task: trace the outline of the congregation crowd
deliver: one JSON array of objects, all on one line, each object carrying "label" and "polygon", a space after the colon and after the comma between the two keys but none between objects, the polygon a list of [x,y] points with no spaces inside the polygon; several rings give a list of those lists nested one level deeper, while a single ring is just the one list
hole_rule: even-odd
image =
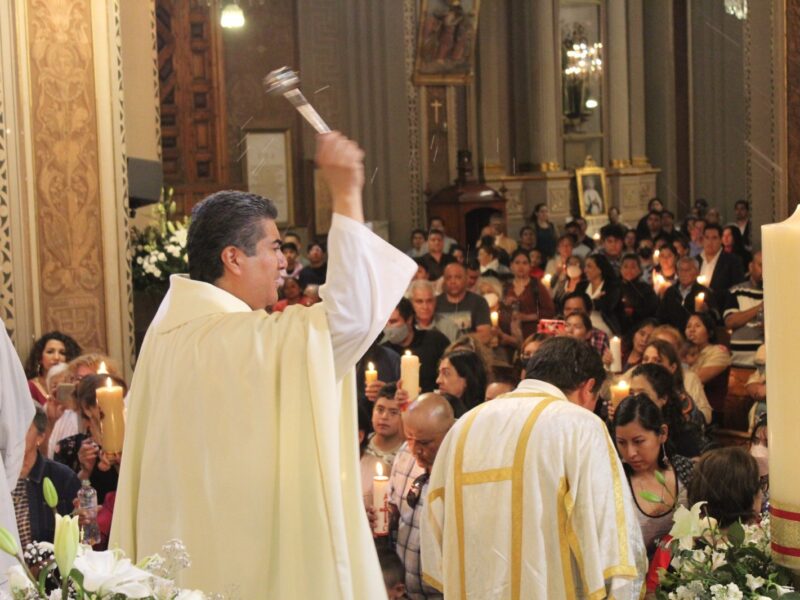
[{"label": "congregation crowd", "polygon": [[[584,218],[569,219],[560,233],[541,204],[515,240],[508,234],[503,214],[493,215],[477,241],[465,247],[448,235],[445,221],[432,216],[427,230],[414,230],[407,254],[416,260],[419,269],[383,330],[356,367],[363,495],[371,523],[378,517],[372,504],[374,476],[379,465],[389,477],[390,535],[376,538],[389,598],[438,598],[442,593],[424,581],[420,548],[428,484],[437,453],[448,431],[471,409],[514,391],[521,380],[547,378],[535,368],[568,349],[588,371],[576,374],[576,385],[594,378],[595,414],[606,423],[624,467],[651,564],[648,589],[656,588],[656,568],[669,566],[669,557],[658,543],[669,532],[675,509],[704,499],[707,512],[724,527],[738,520],[755,520],[768,506],[764,323],[761,253],[752,247],[748,204],[736,202],[734,223],[722,225],[719,211],[699,201],[682,224],[655,198],[639,222],[627,228],[614,207],[594,236]],[[49,476],[59,492],[58,513],[71,514],[81,481],[86,480],[96,489],[101,507],[97,519],[106,545],[122,455],[103,453],[96,391],[110,377],[116,385],[127,385],[111,358],[82,352],[73,338],[54,331],[36,341],[25,366],[37,412],[28,434],[22,470],[13,498],[21,542],[52,541],[55,519],[43,500],[41,481]],[[326,251],[323,243],[313,242],[304,249],[298,236],[288,231],[280,247],[287,263],[282,275],[281,298],[270,310],[275,313],[297,304],[309,306],[319,301],[318,289],[326,279]],[[723,423],[732,370],[746,375],[744,387],[751,400],[749,449],[721,446],[717,434]],[[401,357],[408,352],[419,357],[419,390],[407,390],[401,377]]]}]

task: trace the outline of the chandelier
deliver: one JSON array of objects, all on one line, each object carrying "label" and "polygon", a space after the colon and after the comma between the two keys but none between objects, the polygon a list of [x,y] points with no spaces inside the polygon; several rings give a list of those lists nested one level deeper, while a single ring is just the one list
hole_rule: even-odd
[{"label": "chandelier", "polygon": [[568,130],[579,132],[582,125],[599,105],[599,91],[603,68],[602,43],[593,43],[587,39],[585,30],[581,24],[574,24],[566,30],[562,38],[562,70],[563,112]]},{"label": "chandelier", "polygon": [[724,5],[726,13],[735,17],[740,20],[744,20],[747,19],[748,11],[748,0],[724,0]]},{"label": "chandelier", "polygon": [[571,78],[582,79],[594,74],[599,74],[602,70],[602,43],[595,43],[590,46],[585,43],[576,44],[566,51],[566,65],[564,69],[564,74]]}]

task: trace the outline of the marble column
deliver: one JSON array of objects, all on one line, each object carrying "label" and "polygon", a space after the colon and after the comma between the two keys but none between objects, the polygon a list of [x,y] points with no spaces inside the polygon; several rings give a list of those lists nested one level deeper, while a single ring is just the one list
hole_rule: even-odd
[{"label": "marble column", "polygon": [[535,0],[529,3],[528,21],[533,37],[528,51],[530,60],[529,66],[531,75],[528,81],[528,92],[531,103],[530,124],[531,152],[534,165],[538,164],[541,171],[559,170],[559,143],[558,128],[561,122],[560,98],[559,86],[560,82],[560,57],[558,53],[559,46],[556,26],[556,2],[552,0]]},{"label": "marble column", "polygon": [[[131,375],[133,346],[132,291],[129,257],[126,157],[119,0],[30,0],[26,2],[1,3],[0,12],[0,85],[4,99],[19,98],[0,106],[0,113],[5,130],[4,151],[8,169],[0,174],[0,234],[12,260],[3,252],[1,269],[12,274],[2,293],[3,318],[13,322],[12,337],[21,355],[27,354],[33,338],[56,328],[74,337],[84,350],[107,353]],[[151,39],[143,39],[143,51],[151,50]]]},{"label": "marble column", "polygon": [[609,150],[610,160],[612,168],[621,168],[630,165],[630,122],[628,74],[628,54],[626,0],[609,0],[607,4],[607,48],[605,64],[608,72],[607,78],[609,105]]},{"label": "marble column", "polygon": [[643,29],[643,0],[628,0],[627,12],[628,18],[629,101],[630,117],[630,152],[632,165],[646,167],[649,163],[646,155],[645,100],[644,34]]}]

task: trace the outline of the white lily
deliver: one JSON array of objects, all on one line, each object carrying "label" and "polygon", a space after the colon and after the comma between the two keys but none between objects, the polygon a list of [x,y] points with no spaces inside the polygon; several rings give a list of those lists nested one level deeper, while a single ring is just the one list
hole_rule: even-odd
[{"label": "white lily", "polygon": [[12,592],[23,592],[30,589],[31,590],[35,589],[33,584],[23,569],[21,565],[16,564],[8,569],[7,574],[9,586]]},{"label": "white lily", "polygon": [[54,550],[55,560],[58,566],[62,578],[67,578],[71,571],[78,551],[79,543],[79,529],[78,516],[71,517],[55,514],[56,519],[54,541]]},{"label": "white lily", "polygon": [[704,523],[700,516],[701,509],[705,502],[697,502],[688,510],[682,506],[678,507],[673,517],[674,525],[668,534],[679,541],[679,547],[684,550],[690,550],[694,547],[694,538],[701,536],[707,527]]},{"label": "white lily", "polygon": [[182,590],[175,598],[175,600],[206,600],[206,597],[204,593],[198,590]]},{"label": "white lily", "polygon": [[152,575],[145,571],[134,566],[129,559],[122,557],[121,553],[114,551],[107,551],[99,552],[89,551],[76,559],[74,566],[83,576],[83,586],[86,592],[95,593],[100,597],[108,595],[120,594],[130,598],[145,598],[153,595],[153,591],[149,584]]}]

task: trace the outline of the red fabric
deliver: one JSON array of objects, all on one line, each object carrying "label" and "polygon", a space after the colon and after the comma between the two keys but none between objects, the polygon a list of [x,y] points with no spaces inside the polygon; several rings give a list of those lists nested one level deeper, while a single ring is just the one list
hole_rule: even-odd
[{"label": "red fabric", "polygon": [[666,535],[661,540],[652,559],[651,559],[649,568],[646,579],[647,592],[655,592],[658,585],[659,579],[658,575],[659,569],[668,569],[672,558],[671,552],[666,548],[661,546],[667,546],[672,539],[670,535]]},{"label": "red fabric", "polygon": [[47,402],[47,398],[42,392],[34,381],[35,380],[29,380],[28,383],[29,389],[31,393],[32,398],[40,404],[44,406]]},{"label": "red fabric", "polygon": [[108,540],[112,523],[116,492],[112,491],[107,493],[103,503],[98,509],[97,516],[97,520],[101,535],[102,542],[96,548],[106,549],[108,546]]}]

